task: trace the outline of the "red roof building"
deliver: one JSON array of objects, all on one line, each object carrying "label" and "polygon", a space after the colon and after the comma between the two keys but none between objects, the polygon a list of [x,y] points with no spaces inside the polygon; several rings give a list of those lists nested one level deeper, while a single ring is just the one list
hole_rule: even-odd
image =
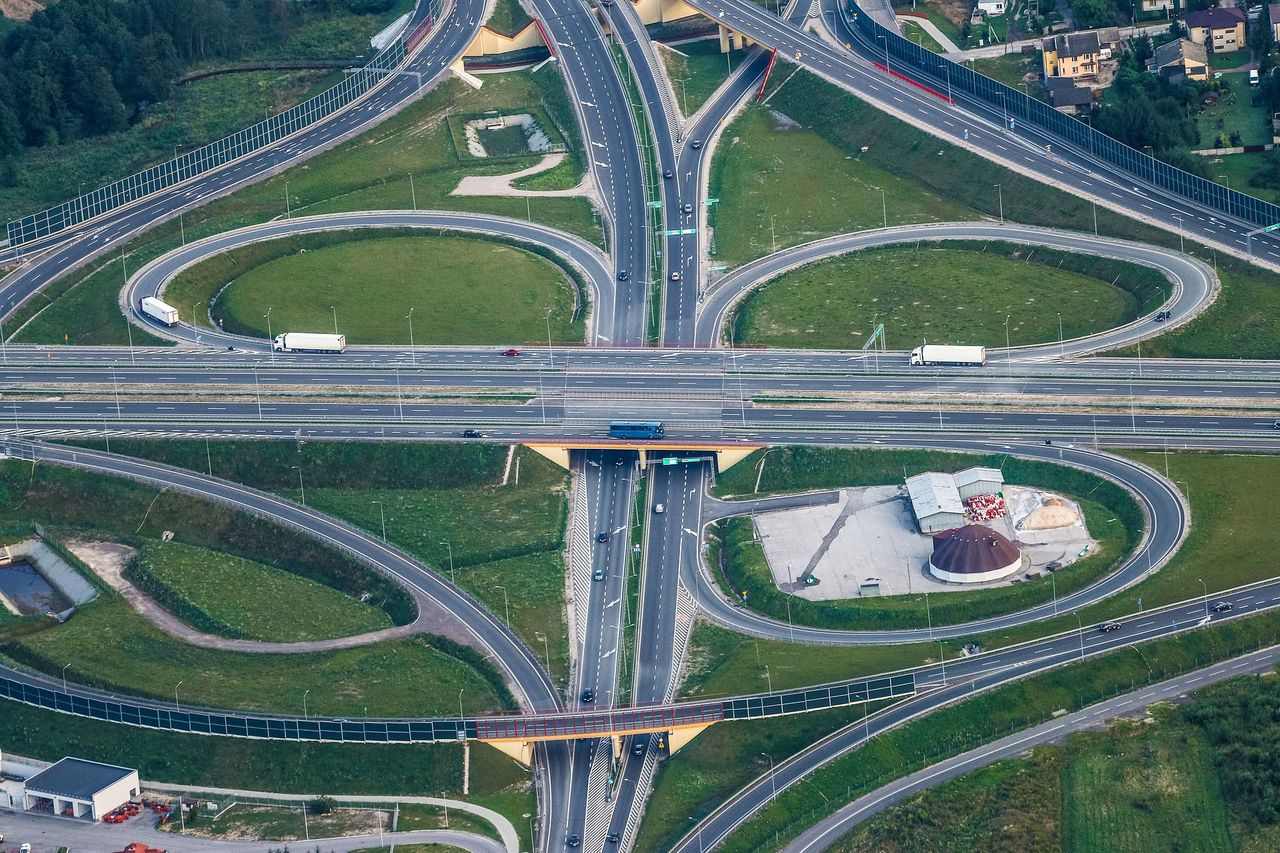
[{"label": "red roof building", "polygon": [[933,537],[934,547],[929,566],[931,573],[940,580],[953,583],[983,583],[1001,579],[1017,572],[1022,566],[1022,556],[1016,545],[995,530],[980,524],[971,524],[935,533]]}]

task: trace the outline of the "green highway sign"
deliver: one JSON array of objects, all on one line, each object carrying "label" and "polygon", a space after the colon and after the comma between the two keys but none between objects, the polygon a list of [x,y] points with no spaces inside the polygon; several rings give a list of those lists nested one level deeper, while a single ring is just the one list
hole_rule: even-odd
[{"label": "green highway sign", "polygon": [[661,464],[665,466],[670,465],[676,465],[680,463],[680,459],[676,457],[666,457],[662,459]]},{"label": "green highway sign", "polygon": [[659,208],[662,206],[660,200],[655,200],[647,202],[648,207],[653,208]]},{"label": "green highway sign", "polygon": [[673,236],[692,235],[696,233],[696,229],[676,229],[672,230],[663,231],[663,236]]},{"label": "green highway sign", "polygon": [[1262,233],[1270,233],[1275,231],[1280,230],[1280,223],[1277,223],[1262,229]]},{"label": "green highway sign", "polygon": [[719,202],[719,198],[709,198],[704,201],[708,205],[714,204]]}]

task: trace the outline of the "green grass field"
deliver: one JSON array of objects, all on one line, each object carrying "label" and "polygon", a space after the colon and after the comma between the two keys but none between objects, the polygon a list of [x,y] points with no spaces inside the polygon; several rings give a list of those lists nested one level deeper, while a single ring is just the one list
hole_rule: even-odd
[{"label": "green grass field", "polygon": [[935,53],[946,53],[944,49],[921,25],[907,19],[900,24],[902,34],[904,38]]},{"label": "green grass field", "polygon": [[486,23],[489,28],[505,35],[512,36],[523,30],[532,20],[516,0],[496,0],[491,14]]},{"label": "green grass field", "polygon": [[[258,839],[264,841],[300,841],[311,836],[331,838],[352,835],[367,835],[371,828],[377,832],[377,818],[366,810],[336,808],[324,815],[312,813],[305,816],[301,807],[265,806],[237,803],[213,818],[197,811],[194,816],[185,819],[185,832],[180,822],[172,821],[160,829],[176,836],[187,834],[191,836],[227,840]],[[392,819],[389,812],[381,815],[382,825],[389,831]]]},{"label": "green grass field", "polygon": [[[409,342],[407,315],[414,311],[414,342],[421,344],[499,344],[545,340],[545,318],[550,310],[552,335],[560,342],[582,342],[583,323],[575,318],[575,289],[560,269],[534,254],[502,244],[473,238],[424,235],[353,241],[283,256],[242,270],[218,295],[213,308],[214,316],[223,318],[227,331],[259,337],[268,336],[267,311],[271,310],[271,331],[329,331],[336,328],[355,344],[404,344]],[[196,311],[203,316],[208,310],[203,305]],[[199,269],[186,273],[200,278]]]},{"label": "green grass field", "polygon": [[[1271,142],[1271,132],[1266,108],[1261,102],[1261,95],[1249,86],[1247,73],[1224,74],[1221,79],[1229,88],[1221,94],[1217,103],[1200,111],[1195,118],[1200,138],[1197,148],[1219,148],[1217,140],[1222,134],[1241,133],[1241,145],[1259,145]],[[1215,69],[1232,68],[1249,61],[1247,52],[1211,55],[1211,64]],[[1218,60],[1224,61],[1227,65],[1213,65]],[[1226,148],[1232,144],[1228,138]]]},{"label": "green grass field", "polygon": [[391,626],[391,621],[382,611],[326,586],[291,573],[238,557],[175,542],[148,541],[138,556],[145,571],[213,621],[229,626],[233,636],[276,642],[292,642],[350,636]]},{"label": "green grass field", "polygon": [[305,693],[308,713],[339,716],[457,714],[460,689],[465,707],[471,712],[498,710],[503,704],[493,687],[469,664],[436,647],[425,637],[328,652],[290,655],[259,655],[228,652],[176,642],[150,625],[125,602],[113,599],[83,607],[68,622],[0,647],[5,655],[49,672],[60,672],[65,664],[68,680],[116,691],[173,700],[176,686],[180,704],[301,713]]},{"label": "green grass field", "polygon": [[893,348],[910,348],[924,341],[1005,346],[1005,319],[1013,346],[1059,340],[1084,335],[1118,326],[1139,316],[1137,299],[1109,282],[1045,264],[1024,261],[1029,250],[1022,247],[1023,260],[975,250],[924,246],[868,250],[817,263],[786,274],[745,299],[734,318],[737,340],[745,344],[793,348],[853,349],[862,345],[877,320],[885,325],[885,335]]},{"label": "green grass field", "polygon": [[681,113],[687,117],[694,114],[729,76],[731,67],[724,54],[720,52],[718,39],[713,38],[679,44],[669,49],[660,49],[659,53],[665,65]]},{"label": "green grass field", "polygon": [[1037,79],[1042,69],[1041,54],[1038,52],[1029,56],[1018,53],[1003,54],[997,57],[976,59],[966,62],[973,70],[1013,87],[1020,87],[1027,82],[1027,76],[1032,74],[1034,82],[1028,85],[1027,91],[1034,96],[1041,97],[1042,87]]},{"label": "green grass field", "polygon": [[944,849],[952,853],[1059,853],[1062,849],[1060,842],[1061,750],[1039,748],[1026,760],[998,762],[918,794],[859,825],[830,848],[835,853],[921,853]]},{"label": "green grass field", "polygon": [[[505,174],[538,162],[538,155],[486,164],[457,157],[444,117],[450,114],[520,109],[546,102],[563,136],[577,140],[572,111],[553,108],[566,99],[556,69],[545,68],[537,74],[515,73],[486,75],[484,88],[475,91],[457,79],[448,80],[373,130],[278,175],[188,213],[182,221],[159,226],[125,246],[126,263],[130,270],[179,245],[183,225],[187,241],[283,215],[287,182],[293,215],[369,209],[410,209],[416,193],[417,208],[465,210],[525,218],[570,231],[599,244],[602,232],[589,202],[576,198],[515,198],[450,196],[462,177],[469,174]],[[44,291],[46,297],[5,326],[15,340],[42,343],[127,343],[126,325],[115,303],[122,281],[119,256],[97,268],[71,273]],[[18,333],[18,325],[35,315],[35,320]],[[135,331],[134,343],[144,343]]]}]

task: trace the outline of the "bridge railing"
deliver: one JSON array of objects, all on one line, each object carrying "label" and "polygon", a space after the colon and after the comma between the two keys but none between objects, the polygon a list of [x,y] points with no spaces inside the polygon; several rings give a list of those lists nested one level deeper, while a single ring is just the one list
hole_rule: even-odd
[{"label": "bridge railing", "polygon": [[411,30],[405,32],[358,70],[348,75],[336,85],[297,105],[228,136],[39,212],[7,223],[7,244],[14,247],[54,234],[133,202],[148,195],[214,170],[232,161],[273,144],[341,110],[366,94],[404,63],[430,31],[434,19],[430,17]]},{"label": "bridge railing", "polygon": [[924,48],[883,26],[849,0],[854,26],[879,48],[890,69],[901,72],[907,68],[925,73],[935,80],[946,81],[952,91],[962,91],[984,101],[1003,115],[1006,129],[1016,131],[1018,123],[1030,123],[1075,145],[1091,154],[1142,179],[1197,203],[1262,226],[1280,223],[1280,207],[1170,165],[1094,129],[1084,122],[1024,93]]}]

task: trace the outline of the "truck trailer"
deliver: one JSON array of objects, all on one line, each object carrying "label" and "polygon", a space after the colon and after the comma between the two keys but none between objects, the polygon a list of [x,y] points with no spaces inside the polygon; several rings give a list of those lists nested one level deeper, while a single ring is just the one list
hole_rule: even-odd
[{"label": "truck trailer", "polygon": [[177,309],[155,297],[147,296],[140,300],[139,306],[142,313],[167,326],[173,326],[179,322],[179,314]]},{"label": "truck trailer", "polygon": [[986,351],[984,346],[967,346],[925,345],[912,350],[910,356],[910,365],[982,366],[986,363]]},{"label": "truck trailer", "polygon": [[273,350],[283,352],[343,353],[346,348],[346,340],[344,335],[338,334],[306,333],[284,333],[275,337],[273,343]]}]

